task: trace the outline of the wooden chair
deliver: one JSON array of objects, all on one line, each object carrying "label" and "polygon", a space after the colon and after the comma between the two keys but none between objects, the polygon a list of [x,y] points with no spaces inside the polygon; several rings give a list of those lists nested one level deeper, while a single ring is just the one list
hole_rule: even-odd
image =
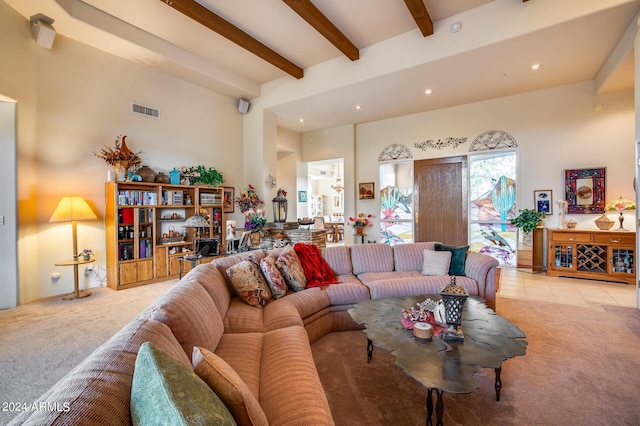
[{"label": "wooden chair", "polygon": [[324,229],[326,232],[326,237],[327,241],[332,240],[333,230],[331,226],[327,227],[327,225],[325,225],[325,221],[324,217],[318,216],[314,218],[314,229]]}]

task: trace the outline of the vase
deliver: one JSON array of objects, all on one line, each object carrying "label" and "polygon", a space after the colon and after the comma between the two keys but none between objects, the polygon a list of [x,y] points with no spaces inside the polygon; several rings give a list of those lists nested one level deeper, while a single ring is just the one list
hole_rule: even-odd
[{"label": "vase", "polygon": [[155,182],[158,183],[166,183],[166,184],[170,183],[170,177],[163,172],[159,172],[156,176],[155,178]]},{"label": "vase", "polygon": [[90,260],[90,255],[84,255],[82,256],[84,261],[86,261]]},{"label": "vase", "polygon": [[260,232],[252,232],[250,236],[251,244],[252,247],[259,247],[260,245],[261,240],[261,236]]},{"label": "vase", "polygon": [[356,229],[356,235],[360,235],[364,234],[364,229],[366,228],[362,227],[358,227],[354,228]]},{"label": "vase", "polygon": [[144,165],[137,170],[137,174],[141,177],[143,182],[153,182],[155,181],[156,173],[154,170],[149,167],[145,165]]}]

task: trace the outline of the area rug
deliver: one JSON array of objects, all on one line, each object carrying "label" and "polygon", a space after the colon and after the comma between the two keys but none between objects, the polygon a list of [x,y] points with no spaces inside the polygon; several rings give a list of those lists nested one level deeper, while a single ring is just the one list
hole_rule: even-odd
[{"label": "area rug", "polygon": [[[504,361],[502,373],[503,387],[500,401],[495,401],[494,370],[481,368],[476,375],[478,387],[472,394],[444,394],[444,425],[640,425],[640,310],[602,305],[604,313],[593,309],[525,300],[499,298],[497,312],[519,326],[527,336],[528,346],[527,355]],[[315,361],[337,425],[424,425],[426,417],[426,389],[395,366],[391,352],[375,348],[371,364],[366,363],[366,335],[361,330],[329,334],[312,345]]]}]

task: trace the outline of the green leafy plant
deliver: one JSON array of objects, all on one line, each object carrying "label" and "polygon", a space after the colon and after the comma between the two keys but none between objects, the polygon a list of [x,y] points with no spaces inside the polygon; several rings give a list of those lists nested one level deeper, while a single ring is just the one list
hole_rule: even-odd
[{"label": "green leafy plant", "polygon": [[520,214],[509,222],[526,233],[531,233],[538,225],[542,219],[546,217],[546,214],[532,209],[524,209],[519,210]]},{"label": "green leafy plant", "polygon": [[197,166],[187,168],[182,166],[181,171],[184,176],[190,177],[192,184],[199,184],[210,185],[215,187],[224,182],[223,174],[212,167],[207,168],[201,164]]}]

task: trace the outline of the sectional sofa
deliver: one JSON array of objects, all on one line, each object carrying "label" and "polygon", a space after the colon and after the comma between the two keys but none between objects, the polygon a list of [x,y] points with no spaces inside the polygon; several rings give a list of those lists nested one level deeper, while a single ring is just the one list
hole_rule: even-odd
[{"label": "sectional sofa", "polygon": [[[362,299],[438,293],[449,281],[449,275],[424,275],[426,254],[432,252],[436,243],[427,242],[394,246],[376,244],[330,247],[320,252],[335,274],[338,284],[293,291],[258,308],[250,305],[237,294],[226,270],[250,258],[256,263],[268,256],[282,256],[282,248],[265,253],[256,251],[217,259],[192,270],[173,288],[153,302],[140,314],[43,395],[33,406],[42,408],[22,413],[9,424],[47,425],[51,424],[122,425],[132,424],[132,401],[149,394],[135,386],[134,376],[138,351],[142,354],[141,346],[152,345],[155,350],[165,354],[186,374],[202,378],[208,385],[207,389],[222,400],[238,424],[275,425],[334,425],[326,396],[316,370],[310,345],[328,333],[361,328],[351,320],[347,310]],[[497,260],[483,254],[468,252],[464,259],[464,276],[457,276],[457,283],[474,295],[482,296],[495,310]],[[135,423],[144,420],[145,414],[135,407]],[[213,377],[201,374],[204,367]]]}]

